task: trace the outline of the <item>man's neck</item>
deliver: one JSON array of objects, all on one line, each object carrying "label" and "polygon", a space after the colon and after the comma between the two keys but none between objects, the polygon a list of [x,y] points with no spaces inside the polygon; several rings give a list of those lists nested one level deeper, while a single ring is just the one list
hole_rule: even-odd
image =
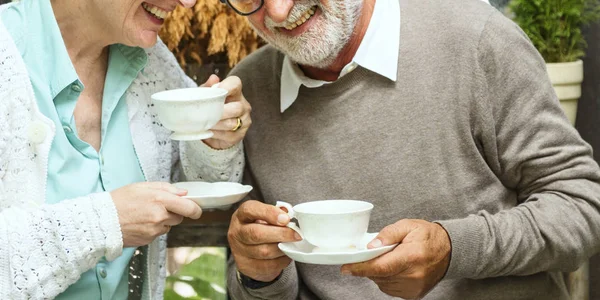
[{"label": "man's neck", "polygon": [[310,66],[300,65],[300,67],[306,76],[313,79],[327,81],[334,81],[338,79],[343,68],[352,61],[366,33],[374,10],[375,0],[365,0],[360,17],[356,24],[352,35],[349,41],[342,50],[332,65],[325,69],[316,68]]}]

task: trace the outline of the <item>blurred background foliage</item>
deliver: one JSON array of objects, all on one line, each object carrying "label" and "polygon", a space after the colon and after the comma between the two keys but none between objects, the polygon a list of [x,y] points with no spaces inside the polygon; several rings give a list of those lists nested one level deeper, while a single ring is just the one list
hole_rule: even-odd
[{"label": "blurred background foliage", "polygon": [[167,280],[164,295],[164,300],[181,300],[185,299],[196,300],[223,300],[227,299],[226,290],[226,248],[214,248],[181,248],[175,249],[174,255],[170,256],[170,259],[180,260],[175,267],[175,270],[171,270]]},{"label": "blurred background foliage", "polygon": [[527,35],[547,63],[573,62],[584,56],[587,45],[582,31],[583,27],[600,18],[600,0],[511,0],[509,7],[511,16]]}]

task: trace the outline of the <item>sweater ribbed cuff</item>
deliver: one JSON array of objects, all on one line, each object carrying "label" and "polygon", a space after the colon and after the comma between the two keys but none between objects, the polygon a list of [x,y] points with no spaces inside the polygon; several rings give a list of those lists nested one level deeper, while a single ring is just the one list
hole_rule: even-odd
[{"label": "sweater ribbed cuff", "polygon": [[452,279],[473,278],[477,277],[478,271],[477,269],[480,264],[481,256],[484,246],[482,238],[487,226],[483,217],[471,216],[463,219],[447,220],[434,222],[441,225],[447,232],[451,241],[452,248],[450,264],[444,279]]},{"label": "sweater ribbed cuff", "polygon": [[123,240],[122,233],[119,221],[119,216],[111,196],[109,192],[104,192],[91,195],[92,203],[100,221],[100,228],[104,234],[105,238],[105,248],[106,250],[104,255],[108,261],[112,261],[122,254],[123,244]]},{"label": "sweater ribbed cuff", "polygon": [[[247,294],[256,299],[288,299],[295,298],[295,296],[289,297],[287,296],[293,295],[297,295],[298,285],[298,277],[295,265],[296,264],[292,261],[283,271],[281,275],[278,280],[266,287],[255,289],[250,289],[243,286],[242,287]],[[242,285],[241,283],[238,284]]]}]

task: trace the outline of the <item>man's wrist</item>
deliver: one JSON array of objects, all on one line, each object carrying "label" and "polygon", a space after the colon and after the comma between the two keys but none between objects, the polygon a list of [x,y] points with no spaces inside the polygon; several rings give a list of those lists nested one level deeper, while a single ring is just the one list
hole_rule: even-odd
[{"label": "man's wrist", "polygon": [[238,270],[237,272],[237,276],[238,282],[248,289],[258,289],[262,288],[267,287],[278,281],[281,277],[283,273],[283,271],[273,280],[269,282],[266,282],[255,280],[245,275]]}]

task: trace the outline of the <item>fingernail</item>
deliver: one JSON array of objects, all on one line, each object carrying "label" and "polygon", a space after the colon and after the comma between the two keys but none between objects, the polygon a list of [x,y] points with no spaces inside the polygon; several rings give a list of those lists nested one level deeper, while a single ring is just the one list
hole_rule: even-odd
[{"label": "fingernail", "polygon": [[370,247],[373,248],[378,248],[382,246],[383,244],[380,239],[376,239],[372,241],[369,244]]},{"label": "fingernail", "polygon": [[289,221],[289,216],[286,214],[280,214],[277,219],[278,223],[282,225],[284,225],[288,223]]},{"label": "fingernail", "polygon": [[296,231],[294,234],[295,239],[298,240],[302,240],[302,238]]},{"label": "fingernail", "polygon": [[350,271],[346,269],[342,269],[341,272],[343,275],[351,275],[352,273]]}]

